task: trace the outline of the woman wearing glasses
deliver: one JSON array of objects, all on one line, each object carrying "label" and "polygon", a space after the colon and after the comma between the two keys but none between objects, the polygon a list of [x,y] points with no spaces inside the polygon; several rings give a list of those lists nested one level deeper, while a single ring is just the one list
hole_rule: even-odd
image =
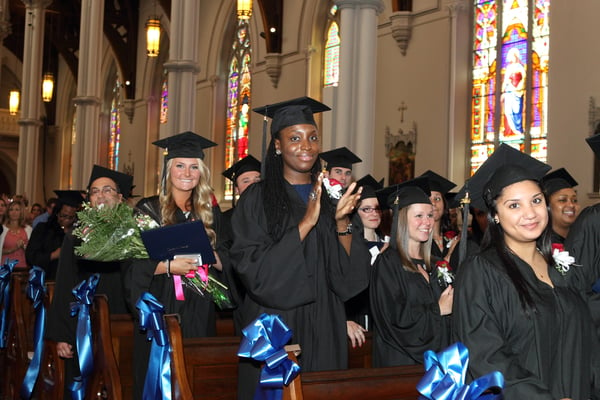
[{"label": "woman wearing glasses", "polygon": [[[355,213],[352,218],[353,228],[358,236],[364,238],[364,244],[371,255],[370,262],[372,266],[379,254],[387,248],[389,244],[389,237],[384,235],[381,231],[380,227],[382,220],[382,214],[379,201],[374,190],[381,189],[381,185],[372,176],[368,175],[357,181],[357,187],[362,187],[361,197]],[[365,342],[365,336],[364,332],[370,330],[371,322],[371,317],[369,307],[369,293],[368,288],[345,303],[347,319],[347,334],[353,347],[360,346]]]}]

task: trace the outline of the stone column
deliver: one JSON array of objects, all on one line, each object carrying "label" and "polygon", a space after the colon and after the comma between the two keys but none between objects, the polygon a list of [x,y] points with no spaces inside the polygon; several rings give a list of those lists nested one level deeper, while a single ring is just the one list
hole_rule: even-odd
[{"label": "stone column", "polygon": [[103,37],[104,0],[82,0],[81,13],[77,94],[73,101],[76,107],[75,139],[73,144],[72,169],[72,181],[73,189],[83,189],[87,187],[93,164],[98,163],[99,157],[98,151],[99,145],[100,114],[102,90],[100,77],[102,61],[101,57]]},{"label": "stone column", "polygon": [[196,76],[199,71],[199,66],[197,62],[197,53],[199,29],[198,22],[200,18],[200,2],[196,0],[172,0],[171,11],[169,60],[163,65],[168,73],[169,99],[169,115],[166,132],[166,136],[171,136],[182,132],[195,130],[196,98]]},{"label": "stone column", "polygon": [[368,173],[372,173],[373,165],[372,157],[378,156],[373,151],[373,146],[375,123],[375,89],[377,49],[377,17],[384,9],[383,0],[336,0],[335,4],[339,7],[340,19],[341,48],[340,53],[340,80],[338,96],[338,106],[335,115],[337,132],[332,133],[335,137],[333,141],[334,147],[347,146],[364,161],[354,167],[355,178],[359,178]]},{"label": "stone column", "polygon": [[16,194],[26,194],[32,201],[41,197],[41,190],[38,180],[40,169],[39,140],[42,123],[41,118],[42,103],[41,94],[43,47],[45,20],[45,8],[51,4],[51,0],[34,0],[28,1],[24,0],[25,9],[25,25],[22,82],[20,105],[19,134],[19,143],[17,167]]}]

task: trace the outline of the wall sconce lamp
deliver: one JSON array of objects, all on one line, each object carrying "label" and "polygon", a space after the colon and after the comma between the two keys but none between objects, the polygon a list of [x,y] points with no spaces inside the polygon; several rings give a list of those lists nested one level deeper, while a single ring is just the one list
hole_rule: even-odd
[{"label": "wall sconce lamp", "polygon": [[238,19],[243,20],[249,20],[252,14],[252,0],[237,0],[237,15]]},{"label": "wall sconce lamp", "polygon": [[147,57],[157,57],[159,53],[160,38],[161,28],[160,21],[159,17],[154,16],[149,18],[146,24],[147,48]]},{"label": "wall sconce lamp", "polygon": [[20,93],[18,90],[11,90],[9,96],[9,109],[10,115],[16,115],[19,109]]},{"label": "wall sconce lamp", "polygon": [[44,102],[50,102],[52,101],[54,85],[54,78],[53,73],[48,72],[43,75],[42,86],[42,98]]}]

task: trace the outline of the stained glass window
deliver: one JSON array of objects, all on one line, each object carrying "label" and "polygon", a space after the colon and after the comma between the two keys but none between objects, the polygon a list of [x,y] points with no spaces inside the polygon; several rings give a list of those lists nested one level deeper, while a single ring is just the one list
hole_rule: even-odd
[{"label": "stained glass window", "polygon": [[333,86],[337,86],[339,81],[339,63],[340,47],[341,43],[338,24],[334,19],[337,12],[337,6],[333,6],[330,10],[330,14],[329,16],[331,21],[327,33],[327,37],[325,46],[324,67],[324,87]]},{"label": "stained glass window", "polygon": [[168,90],[167,79],[167,75],[165,72],[164,77],[162,84],[161,91],[160,115],[160,124],[166,124],[168,120]]},{"label": "stained glass window", "polygon": [[473,51],[471,141],[471,174],[481,165],[500,143],[506,143],[542,161],[547,161],[547,129],[549,42],[549,12],[550,0],[474,0],[474,40]]},{"label": "stained glass window", "polygon": [[[231,55],[229,66],[227,101],[227,114],[225,148],[225,169],[229,168],[236,162],[248,155],[248,128],[251,93],[251,75],[250,71],[251,57],[251,51],[248,20],[238,20],[238,25],[231,49]],[[233,183],[226,178],[225,183],[225,199],[233,199]]]},{"label": "stained glass window", "polygon": [[113,97],[111,102],[110,119],[110,133],[108,153],[108,168],[118,171],[120,139],[120,88],[122,86],[118,78],[113,89]]}]

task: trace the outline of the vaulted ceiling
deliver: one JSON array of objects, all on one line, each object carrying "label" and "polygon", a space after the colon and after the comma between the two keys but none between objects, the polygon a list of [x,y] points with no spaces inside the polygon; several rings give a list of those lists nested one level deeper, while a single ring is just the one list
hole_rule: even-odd
[{"label": "vaulted ceiling", "polygon": [[[78,55],[81,6],[81,0],[54,0],[47,10],[46,15],[44,53],[44,69],[56,74],[58,65],[58,54],[63,57],[73,75],[77,78],[78,68]],[[135,97],[136,51],[139,40],[145,40],[138,37],[139,10],[140,0],[105,0],[104,33],[114,51],[124,78],[130,81],[131,85],[126,86],[126,98],[131,99]],[[283,0],[257,0],[254,5],[260,7],[263,22],[267,51],[271,53],[281,53],[281,36],[282,28]],[[9,0],[11,33],[4,41],[4,46],[12,52],[22,61],[23,57],[25,22],[26,7],[21,0]],[[170,18],[171,0],[158,0],[162,8]],[[273,33],[270,28],[275,28]]]}]

